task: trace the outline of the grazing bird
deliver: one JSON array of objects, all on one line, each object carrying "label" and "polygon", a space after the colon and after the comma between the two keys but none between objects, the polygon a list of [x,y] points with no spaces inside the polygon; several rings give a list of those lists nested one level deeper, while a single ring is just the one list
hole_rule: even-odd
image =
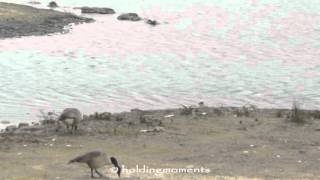
[{"label": "grazing bird", "polygon": [[87,163],[87,164],[91,170],[91,178],[95,178],[93,174],[93,170],[94,171],[101,177],[103,177],[103,176],[97,169],[110,164],[110,162],[117,168],[117,173],[119,178],[120,177],[121,171],[121,167],[120,167],[116,158],[112,157],[111,157],[109,162],[109,160],[106,154],[106,153],[98,151],[92,151],[77,157],[69,161],[69,164],[72,163],[76,162],[81,163]]},{"label": "grazing bird", "polygon": [[58,131],[60,129],[62,124],[65,124],[68,130],[71,125],[71,131],[69,131],[73,134],[78,129],[78,125],[82,119],[82,117],[81,113],[78,109],[74,108],[66,108],[61,114],[58,119],[58,128],[55,130]]}]

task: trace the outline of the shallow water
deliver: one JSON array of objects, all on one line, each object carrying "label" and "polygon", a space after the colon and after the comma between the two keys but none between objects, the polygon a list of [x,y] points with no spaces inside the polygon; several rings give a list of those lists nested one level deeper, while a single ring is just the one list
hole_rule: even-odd
[{"label": "shallow water", "polygon": [[[80,13],[72,7],[83,6],[101,6],[114,8],[118,14],[125,12],[137,12],[143,17],[159,20],[162,24],[153,28],[143,22],[123,22],[116,19],[116,15],[92,15],[96,22],[73,27],[70,33],[38,37],[28,37],[0,40],[0,120],[21,121],[36,121],[40,109],[61,111],[64,107],[77,107],[86,113],[97,111],[109,111],[113,112],[127,110],[138,107],[143,109],[176,107],[180,104],[193,104],[202,101],[210,105],[226,105],[239,106],[249,103],[264,107],[290,107],[293,100],[296,99],[303,103],[303,108],[320,108],[320,62],[319,58],[320,36],[320,0],[304,2],[297,0],[286,1],[272,0],[212,0],[208,1],[180,0],[173,1],[165,0],[114,0],[110,1],[58,0],[58,4],[64,6],[58,10]],[[28,1],[14,0],[9,2],[25,3]],[[49,1],[40,1],[43,7]]]}]

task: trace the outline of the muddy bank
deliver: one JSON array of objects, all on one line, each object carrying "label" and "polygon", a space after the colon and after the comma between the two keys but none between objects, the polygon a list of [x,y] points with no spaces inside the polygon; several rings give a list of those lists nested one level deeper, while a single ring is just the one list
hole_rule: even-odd
[{"label": "muddy bank", "polygon": [[5,38],[25,36],[34,36],[60,32],[66,32],[65,26],[66,26],[72,23],[76,24],[80,23],[91,22],[94,20],[93,19],[82,17],[77,16],[73,14],[60,12],[52,10],[43,9],[39,9],[24,5],[13,4],[0,2],[0,38]]},{"label": "muddy bank", "polygon": [[[151,168],[198,168],[203,167],[211,170],[207,173],[199,173],[167,174],[124,172],[121,179],[232,179],[316,179],[320,178],[319,168],[320,144],[319,138],[320,120],[319,111],[298,111],[304,119],[304,123],[296,123],[291,121],[292,111],[288,109],[258,109],[252,106],[238,108],[232,107],[208,107],[200,104],[195,107],[184,107],[177,109],[151,110],[144,110],[134,109],[130,112],[116,113],[103,112],[84,116],[84,120],[79,124],[79,130],[74,134],[69,133],[66,129],[56,132],[56,127],[53,120],[48,119],[41,124],[27,127],[23,126],[11,132],[0,134],[0,167],[2,171],[0,179],[90,179],[90,171],[86,165],[80,164],[67,165],[68,161],[76,156],[92,150],[100,150],[118,158],[120,164],[128,168],[133,168],[137,165],[141,166],[145,165]],[[112,179],[118,179],[116,174],[109,170],[110,166],[99,170]]]}]

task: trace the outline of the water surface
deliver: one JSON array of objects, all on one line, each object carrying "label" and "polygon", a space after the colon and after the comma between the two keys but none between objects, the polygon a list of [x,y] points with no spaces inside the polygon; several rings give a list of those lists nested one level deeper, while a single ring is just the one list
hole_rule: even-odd
[{"label": "water surface", "polygon": [[[40,109],[61,111],[64,107],[77,107],[87,114],[96,111],[108,111],[115,112],[137,108],[147,109],[176,107],[180,104],[193,104],[202,101],[210,105],[226,105],[239,106],[249,103],[264,107],[290,107],[293,99],[297,99],[303,103],[305,108],[320,108],[320,62],[319,58],[320,36],[320,0],[302,2],[298,0],[285,1],[275,0],[212,0],[208,1],[184,0],[171,1],[167,0],[112,0],[106,1],[94,0],[90,1],[80,0],[59,0],[60,11],[70,11],[79,14],[73,7],[86,6],[111,7],[117,11],[117,15],[92,15],[96,22],[72,27],[70,33],[36,37],[28,37],[0,40],[0,120],[21,121],[36,121]],[[138,12],[142,17],[156,19],[163,24],[153,27],[141,22],[125,22],[116,20],[116,16],[122,12]],[[50,1],[39,1],[43,4],[36,7],[44,7]],[[9,2],[24,3],[28,1],[15,0]]]}]

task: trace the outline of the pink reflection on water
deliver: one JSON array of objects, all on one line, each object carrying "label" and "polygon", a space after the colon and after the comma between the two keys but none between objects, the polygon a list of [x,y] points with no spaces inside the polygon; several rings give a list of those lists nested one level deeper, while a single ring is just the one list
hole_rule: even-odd
[{"label": "pink reflection on water", "polygon": [[[286,18],[271,17],[271,13],[278,11],[280,7],[267,5],[255,8],[248,13],[247,21],[243,21],[242,17],[238,14],[229,12],[225,9],[215,6],[205,6],[200,4],[196,4],[182,12],[166,12],[160,7],[155,7],[145,11],[143,14],[148,17],[164,22],[168,22],[168,24],[161,24],[160,26],[152,27],[142,22],[124,22],[116,20],[116,15],[110,16],[93,16],[98,22],[75,26],[71,32],[67,34],[36,37],[29,37],[1,40],[0,45],[1,51],[20,50],[26,50],[37,51],[51,55],[58,56],[66,56],[76,58],[80,55],[76,52],[82,51],[86,56],[106,56],[124,58],[131,55],[160,54],[175,54],[183,58],[188,54],[198,55],[206,54],[215,59],[226,61],[237,61],[240,55],[245,55],[252,66],[259,61],[282,59],[284,63],[295,64],[313,67],[320,64],[316,59],[320,53],[319,49],[312,46],[312,42],[319,36],[315,29],[320,17],[299,12],[290,12]],[[267,18],[270,23],[270,28],[263,30],[254,30],[253,28]],[[190,19],[193,23],[184,29],[177,29],[177,25],[184,19]],[[289,38],[296,38],[298,37],[304,37],[300,45],[290,46]],[[262,40],[256,42],[250,39],[250,37],[259,36]],[[225,30],[223,35],[212,35],[212,32],[217,32]],[[247,40],[242,40],[243,34],[249,33]],[[258,0],[252,0],[252,5],[257,5]]]}]

